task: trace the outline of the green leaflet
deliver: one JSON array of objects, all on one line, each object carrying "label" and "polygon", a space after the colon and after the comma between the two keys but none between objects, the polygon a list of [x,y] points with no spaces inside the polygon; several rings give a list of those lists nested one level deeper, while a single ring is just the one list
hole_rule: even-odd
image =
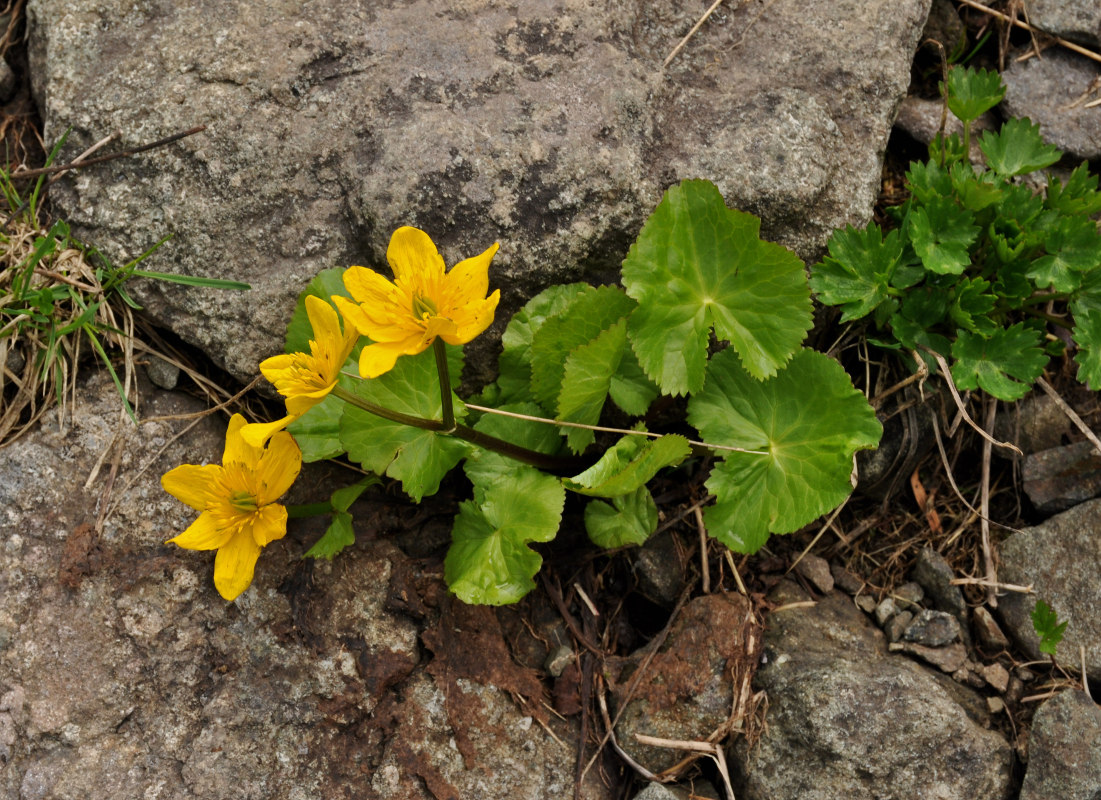
[{"label": "green leaflet", "polygon": [[1101,265],[1101,237],[1098,233],[1096,224],[1088,216],[1062,217],[1047,235],[1044,244],[1047,254],[1034,260],[1026,275],[1033,279],[1038,286],[1051,288],[1058,292],[1067,293],[1076,291],[1079,287],[1084,273]]},{"label": "green leaflet", "polygon": [[[556,420],[592,425],[598,422],[610,388],[611,379],[618,369],[626,344],[626,319],[621,320],[601,333],[596,339],[575,349],[566,360],[558,402]],[[594,431],[584,428],[566,428],[567,444],[574,453],[582,453],[595,439]]]},{"label": "green leaflet", "polygon": [[792,532],[835,507],[851,493],[850,476],[854,451],[877,446],[882,429],[866,399],[854,389],[843,368],[825,355],[805,349],[796,354],[787,368],[768,381],[758,382],[745,372],[729,349],[712,357],[703,391],[689,400],[688,418],[708,443],[768,451],[765,455],[731,452],[716,464],[706,485],[718,501],[704,512],[709,534],[738,552],[755,553],[773,533]]},{"label": "green leaflet", "polygon": [[811,326],[811,302],[802,262],[788,249],[759,239],[760,221],[756,216],[727,208],[717,188],[711,182],[692,180],[670,187],[640,233],[623,264],[622,275],[626,292],[640,304],[628,321],[629,340],[646,374],[666,393],[676,395],[697,391],[704,381],[708,341],[712,326],[719,337],[730,341],[748,371],[759,379],[773,375],[793,356]]},{"label": "green leaflet", "polygon": [[599,497],[612,498],[632,493],[652,479],[660,469],[678,464],[691,453],[691,447],[687,439],[678,435],[669,435],[653,438],[636,435],[624,435],[615,445],[607,450],[598,462],[580,474],[562,481],[565,487],[577,493]]},{"label": "green leaflet", "polygon": [[589,501],[584,513],[584,524],[591,541],[598,546],[609,549],[644,544],[658,526],[658,512],[651,493],[644,487],[640,487],[630,494],[613,497],[610,503],[596,499]]},{"label": "green leaflet", "polygon": [[871,224],[862,231],[851,226],[834,232],[828,243],[829,255],[811,268],[810,287],[824,304],[841,306],[843,322],[867,316],[888,298],[893,275],[900,262],[903,252],[903,244],[899,231],[892,231],[885,237],[877,225]]},{"label": "green leaflet", "polygon": [[979,228],[973,224],[973,215],[968,211],[960,207],[951,198],[933,198],[923,206],[913,207],[908,218],[908,231],[914,250],[930,272],[942,274],[960,274],[971,264],[969,249],[978,236]]},{"label": "green leaflet", "polygon": [[1042,600],[1037,600],[1031,615],[1031,620],[1035,631],[1040,638],[1039,651],[1054,657],[1058,645],[1062,640],[1069,621],[1059,622],[1056,612]]},{"label": "green leaflet", "polygon": [[462,503],[452,531],[452,543],[444,562],[445,578],[451,591],[465,603],[497,605],[517,602],[534,587],[533,578],[541,566],[542,558],[527,545],[532,541],[545,542],[554,538],[560,524],[565,492],[558,479],[489,451],[478,451],[468,459],[465,469],[474,486],[474,500]]},{"label": "green leaflet", "polygon": [[1013,118],[1006,121],[999,132],[987,131],[982,136],[980,146],[990,168],[1003,175],[1014,175],[1025,174],[1051,165],[1058,161],[1062,154],[1055,146],[1044,143],[1038,125],[1034,125],[1026,118],[1017,119]]},{"label": "green leaflet", "polygon": [[1075,324],[1073,334],[1075,342],[1079,347],[1073,358],[1079,366],[1077,379],[1093,390],[1101,389],[1101,309],[1082,307],[1080,311],[1078,304],[1072,304]]},{"label": "green leaflet", "polygon": [[[949,109],[958,118],[965,123],[971,122],[998,104],[1004,96],[1005,88],[998,73],[981,69],[977,70],[954,67],[948,74],[946,98]],[[941,92],[945,95],[946,87],[942,81],[938,84]]]},{"label": "green leaflet", "polygon": [[997,329],[989,337],[962,331],[952,347],[952,355],[956,362],[951,367],[952,377],[958,388],[966,390],[981,388],[998,399],[1012,401],[1019,399],[1031,389],[1031,385],[1041,374],[1048,358],[1042,347],[1041,337],[1021,322],[1006,329]]},{"label": "green leaflet", "polygon": [[[461,440],[387,420],[348,404],[341,419],[341,441],[351,459],[360,463],[368,470],[400,480],[404,491],[417,501],[436,492],[443,477],[469,452],[470,446]],[[440,419],[442,412],[434,353],[429,349],[417,355],[400,357],[393,369],[376,379],[359,382],[355,388],[356,394],[370,402],[397,412],[429,419]],[[456,419],[465,418],[466,409],[457,398],[453,398]],[[458,360],[450,366],[450,376],[454,382],[462,369]],[[454,351],[461,355],[461,348],[449,348],[449,363]]]},{"label": "green leaflet", "polygon": [[604,286],[576,297],[562,313],[549,318],[535,331],[531,346],[531,389],[536,401],[550,412],[557,410],[565,372],[566,355],[597,338],[602,332],[630,313],[636,304],[616,287]]},{"label": "green leaflet", "polygon": [[305,553],[304,557],[332,559],[346,547],[354,544],[355,538],[352,523],[352,515],[347,511],[365,489],[380,482],[377,476],[371,475],[354,484],[334,491],[331,496],[330,503],[333,509],[332,522],[319,540]]},{"label": "green leaflet", "polygon": [[[309,352],[309,342],[312,338],[313,332],[305,307],[305,297],[312,294],[332,304],[331,295],[350,296],[343,284],[343,274],[345,270],[338,268],[331,268],[322,271],[312,280],[297,299],[295,310],[287,329],[284,353]],[[353,364],[358,363],[358,353],[360,348],[358,347],[348,361]]]},{"label": "green leaflet", "polygon": [[[303,461],[308,463],[326,459],[335,458],[344,452],[345,448],[340,438],[341,417],[344,410],[344,402],[329,394],[323,401],[312,408],[304,415],[291,423],[287,429],[294,437],[302,452]],[[338,382],[347,389],[352,390],[352,381],[342,375]]]}]

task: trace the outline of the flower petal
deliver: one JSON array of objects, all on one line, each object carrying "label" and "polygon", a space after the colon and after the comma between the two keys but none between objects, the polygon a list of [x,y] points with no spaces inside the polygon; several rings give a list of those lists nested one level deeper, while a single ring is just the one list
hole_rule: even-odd
[{"label": "flower petal", "polygon": [[300,472],[302,464],[301,452],[290,433],[283,431],[272,436],[267,448],[259,460],[255,468],[256,494],[258,505],[262,507],[272,503],[288,491]]},{"label": "flower petal", "polygon": [[299,415],[288,415],[281,419],[270,423],[251,423],[244,426],[240,429],[240,434],[247,444],[256,448],[262,448],[269,438],[289,425]]},{"label": "flower petal", "polygon": [[211,550],[223,547],[233,536],[233,529],[222,526],[214,512],[204,511],[184,532],[165,542],[175,544],[182,548],[192,550]]},{"label": "flower petal", "polygon": [[235,414],[231,417],[226,434],[226,442],[222,460],[223,466],[233,463],[244,465],[248,469],[254,469],[263,450],[247,443],[240,435],[240,431],[247,424],[245,418],[240,414]]},{"label": "flower petal", "polygon": [[399,356],[406,353],[402,342],[396,344],[392,343],[373,344],[363,348],[360,355],[359,370],[361,377],[368,378],[376,378],[389,371],[393,368]]},{"label": "flower petal", "polygon": [[286,533],[286,527],[288,516],[287,509],[281,504],[270,504],[259,510],[253,517],[251,528],[252,537],[258,546],[265,546],[275,540],[282,538]]},{"label": "flower petal", "polygon": [[211,464],[202,466],[192,465],[180,465],[161,477],[162,487],[169,493],[192,508],[201,511],[211,508],[221,495],[220,485],[225,472],[220,465]]},{"label": "flower petal", "polygon": [[483,300],[488,290],[488,270],[491,262],[500,245],[496,243],[479,255],[463,260],[454,266],[446,276],[447,288],[453,308],[458,308],[475,301]]},{"label": "flower petal", "polygon": [[446,266],[430,237],[423,231],[412,227],[404,226],[397,229],[392,235],[387,251],[387,259],[394,273],[396,282],[424,288],[434,287],[443,277]]},{"label": "flower petal", "polygon": [[214,580],[215,586],[224,599],[232,601],[248,588],[252,581],[256,563],[261,551],[247,527],[242,529],[218,550],[215,560]]},{"label": "flower petal", "polygon": [[497,289],[492,295],[479,302],[472,303],[456,313],[457,328],[454,333],[441,333],[441,337],[446,343],[454,345],[464,344],[470,341],[483,332],[493,322],[495,310],[500,298],[500,293]]}]

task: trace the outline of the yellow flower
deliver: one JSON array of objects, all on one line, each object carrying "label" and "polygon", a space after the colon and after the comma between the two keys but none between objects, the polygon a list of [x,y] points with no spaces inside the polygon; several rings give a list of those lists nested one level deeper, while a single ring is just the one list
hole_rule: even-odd
[{"label": "yellow flower", "polygon": [[272,435],[303,415],[327,396],[336,384],[341,369],[358,340],[358,333],[352,325],[346,325],[342,334],[339,316],[330,304],[317,296],[307,295],[305,305],[315,338],[309,342],[310,353],[295,353],[279,355],[267,359],[259,365],[261,372],[286,399],[287,416],[272,423],[253,423],[245,426],[241,433],[248,444],[259,448]]},{"label": "yellow flower", "polygon": [[480,255],[461,261],[445,274],[445,264],[428,234],[411,227],[401,227],[393,233],[387,252],[387,258],[395,277],[394,283],[371,270],[360,266],[351,267],[344,273],[344,282],[355,303],[339,296],[333,298],[343,317],[374,342],[362,350],[359,368],[362,377],[374,378],[390,370],[400,355],[415,355],[430,346],[438,335],[446,343],[456,345],[468,343],[490,325],[500,296],[499,289],[488,296],[488,268],[498,248],[496,243]]},{"label": "yellow flower", "polygon": [[235,413],[229,422],[222,465],[181,465],[161,478],[163,489],[201,513],[183,533],[168,541],[186,549],[218,551],[215,560],[214,584],[224,599],[233,600],[250,585],[261,548],[286,534],[287,508],[274,502],[290,488],[301,468],[301,452],[288,432],[274,434],[267,449],[250,446],[240,435],[246,419]]}]

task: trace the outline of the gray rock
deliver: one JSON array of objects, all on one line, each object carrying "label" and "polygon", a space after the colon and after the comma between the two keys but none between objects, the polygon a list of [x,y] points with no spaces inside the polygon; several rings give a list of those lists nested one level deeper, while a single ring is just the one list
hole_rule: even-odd
[{"label": "gray rock", "polygon": [[938,43],[943,47],[946,54],[950,54],[967,46],[967,34],[966,29],[953,3],[948,0],[934,0],[930,8],[930,12],[923,33],[922,41],[930,39]]},{"label": "gray rock", "polygon": [[972,609],[972,617],[979,640],[984,646],[992,650],[1001,650],[1007,648],[1009,643],[1004,633],[997,623],[990,611],[983,606]]},{"label": "gray rock", "polygon": [[867,595],[861,595],[854,598],[855,605],[867,614],[873,614],[878,605],[874,597]]},{"label": "gray rock", "polygon": [[633,561],[633,568],[638,579],[640,592],[657,603],[671,608],[675,604],[685,587],[685,559],[683,550],[678,544],[671,531],[665,531],[647,540],[636,552]]},{"label": "gray rock", "polygon": [[1053,517],[1041,524],[1012,535],[1001,544],[999,580],[1008,583],[1034,586],[1034,596],[1011,591],[1000,597],[997,612],[1006,630],[1033,659],[1040,659],[1039,642],[1030,617],[1038,597],[1043,599],[1068,625],[1058,651],[1069,663],[1079,663],[1079,646],[1085,647],[1086,668],[1092,680],[1101,680],[1101,620],[1097,613],[1100,598],[1097,577],[1101,572],[1101,500],[1091,500]]},{"label": "gray rock", "polygon": [[[193,420],[167,418],[203,409],[193,397],[143,387],[141,407],[149,419],[136,428],[121,414],[113,383],[105,373],[89,373],[67,430],[59,432],[56,413],[4,450],[0,473],[0,627],[11,635],[0,656],[0,798],[110,797],[119,800],[249,797],[259,800],[384,797],[418,800],[441,797],[445,780],[455,797],[567,797],[573,786],[573,757],[502,689],[455,680],[445,693],[422,665],[421,641],[427,636],[409,615],[388,610],[399,576],[416,571],[395,545],[367,534],[334,563],[301,560],[326,523],[301,520],[263,551],[252,586],[231,605],[212,589],[212,553],[184,551],[162,543],[193,521],[194,513],[159,487],[160,474],[181,463],[218,462],[224,443],[225,419],[210,415],[180,438],[174,438]],[[297,487],[339,485],[348,478],[324,468],[304,474]],[[438,625],[430,591],[440,592],[438,577],[423,578],[423,626]],[[375,788],[376,768],[399,778],[397,795]],[[576,738],[578,725],[549,718],[547,722],[561,740]],[[116,432],[121,450],[113,488],[105,490]],[[588,781],[581,795],[593,800],[609,797],[599,780]],[[470,764],[448,742],[477,740]],[[83,487],[98,460],[107,464],[87,491]],[[99,531],[97,503],[109,503]]]},{"label": "gray rock", "polygon": [[873,614],[877,623],[882,627],[898,613],[899,609],[893,598],[887,597],[878,603]]},{"label": "gray rock", "polygon": [[152,383],[160,388],[170,390],[176,388],[181,371],[177,366],[157,356],[150,356],[145,366],[146,373]]},{"label": "gray rock", "polygon": [[646,656],[642,650],[619,663],[610,663],[607,669],[611,677],[612,697],[619,720],[615,728],[618,743],[633,759],[654,773],[669,769],[686,754],[674,750],[640,745],[635,738],[636,733],[668,739],[703,741],[729,718],[733,701],[731,673],[744,660],[745,632],[752,619],[752,612],[744,596],[736,593],[703,595],[686,604],[677,617],[663,646],[653,658],[628,700],[627,689]]},{"label": "gray rock", "polygon": [[945,612],[930,610],[921,610],[904,630],[903,637],[906,641],[930,647],[941,647],[960,640],[961,636],[961,628],[959,622],[951,615]]},{"label": "gray rock", "polygon": [[1027,7],[1029,21],[1043,31],[1096,48],[1101,44],[1101,6],[1091,0],[1029,0]]},{"label": "gray rock", "polygon": [[901,609],[914,610],[918,609],[924,597],[924,591],[920,585],[915,582],[912,581],[902,584],[892,591],[892,596]]},{"label": "gray rock", "polygon": [[910,577],[923,588],[937,609],[951,613],[966,630],[967,608],[960,586],[950,583],[956,577],[951,567],[939,553],[927,546],[921,550]]},{"label": "gray rock", "polygon": [[1046,49],[1042,58],[1031,58],[1025,61],[1007,58],[1007,68],[1002,74],[1007,90],[1002,106],[1007,116],[1026,117],[1040,126],[1043,139],[1064,151],[1075,161],[1101,158],[1101,127],[1097,123],[1096,108],[1083,108],[1084,104],[1097,96],[1089,93],[1091,84],[1098,76],[1098,64],[1083,56],[1058,47]]},{"label": "gray rock", "polygon": [[[6,102],[11,99],[15,92],[17,84],[17,79],[14,72],[6,60],[0,59],[0,101]],[[6,30],[6,26],[0,30]]]},{"label": "gray rock", "polygon": [[825,559],[808,553],[796,564],[796,570],[816,588],[820,593],[830,593],[834,587],[834,580],[828,563]]},{"label": "gray rock", "polygon": [[1090,441],[1083,441],[1030,454],[1025,457],[1022,472],[1023,487],[1030,500],[1039,512],[1046,514],[1062,511],[1101,494],[1101,455]]},{"label": "gray rock", "polygon": [[899,641],[902,637],[913,616],[912,612],[908,611],[902,611],[890,619],[883,627],[884,633],[888,641],[893,643]]},{"label": "gray rock", "polygon": [[[1026,455],[1060,446],[1064,442],[1063,437],[1074,429],[1073,425],[1054,399],[1045,394],[1033,393],[1004,410],[1000,411],[996,417],[994,435],[999,441],[1007,441],[1014,444]],[[1009,448],[992,448],[993,453],[1003,458],[1020,459],[1018,455]]]},{"label": "gray rock", "polygon": [[[752,749],[739,739],[733,747],[740,785],[735,787],[738,800],[831,800],[848,797],[875,797],[889,800],[920,797],[1002,800],[1009,790],[1012,753],[1004,738],[973,721],[953,697],[973,693],[949,680],[943,683],[917,662],[887,653],[882,633],[874,629],[845,596],[835,593],[820,599],[813,608],[792,608],[769,616],[764,643],[767,660],[756,673],[754,687],[768,692],[769,704],[766,731]],[[789,582],[780,583],[769,598],[781,605],[807,599],[806,593]],[[974,706],[981,707],[981,699],[973,697]]]},{"label": "gray rock", "polygon": [[[945,134],[949,136],[953,134],[963,137],[963,125],[951,112],[944,116],[945,107],[942,100],[932,100],[911,95],[904,98],[894,125],[915,140],[927,145],[940,133],[943,120]],[[982,131],[998,129],[999,123],[993,113],[987,112],[972,123],[972,136],[970,154],[973,163],[980,164],[985,162],[985,158],[979,146],[979,138]]]},{"label": "gray rock", "polygon": [[[932,0],[836,0],[808,15],[797,4],[741,5],[720,9],[665,70],[661,62],[698,18],[699,9],[672,1],[597,6],[579,1],[524,0],[508,6],[481,0],[451,6],[430,2],[377,2],[354,8],[339,0],[279,3],[238,0],[228,8],[106,0],[31,0],[27,9],[31,71],[48,143],[73,128],[63,159],[117,128],[127,147],[206,123],[207,131],[167,147],[67,177],[50,191],[58,212],[115,261],[126,260],[170,232],[175,237],[146,264],[151,269],[242,280],[254,285],[248,294],[189,289],[153,282],[133,286],[136,298],[167,327],[199,346],[240,379],[255,375],[257,361],[279,351],[295,296],[321,268],[358,264],[382,268],[389,234],[403,223],[422,227],[436,240],[449,264],[501,241],[490,281],[506,295],[493,331],[501,332],[508,312],[553,281],[613,281],[630,242],[666,187],[685,176],[715,179],[730,204],[764,216],[764,235],[815,261],[834,228],[868,221],[879,189],[881,163],[892,120],[909,83],[911,58]],[[492,371],[489,336],[472,359],[476,372]]]},{"label": "gray rock", "polygon": [[633,800],[693,800],[699,799],[719,800],[719,795],[707,781],[696,781],[690,788],[653,782],[649,783],[644,789],[634,796]]},{"label": "gray rock", "polygon": [[1043,703],[1034,716],[1029,742],[1029,761],[1021,789],[1020,800],[1046,800],[1053,797],[1062,800],[1096,800],[1101,792],[1101,709],[1081,690],[1067,690]]},{"label": "gray rock", "polygon": [[954,673],[963,667],[967,660],[967,651],[963,644],[957,643],[944,646],[933,647],[904,641],[890,644],[888,649],[892,652],[899,652],[915,656],[949,674]]},{"label": "gray rock", "polygon": [[1010,675],[1002,664],[996,664],[984,665],[982,668],[983,679],[993,688],[997,691],[1004,693],[1008,688]]},{"label": "gray rock", "polygon": [[838,564],[832,564],[830,568],[836,587],[851,595],[855,595],[860,591],[864,584],[863,580],[853,572]]}]

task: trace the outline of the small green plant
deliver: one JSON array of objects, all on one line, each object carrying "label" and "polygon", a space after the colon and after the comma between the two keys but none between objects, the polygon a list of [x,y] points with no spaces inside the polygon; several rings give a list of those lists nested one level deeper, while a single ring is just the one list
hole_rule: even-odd
[{"label": "small green plant", "polygon": [[[162,240],[123,266],[114,266],[100,251],[75,239],[64,219],[47,224],[41,203],[48,176],[42,175],[23,193],[17,184],[18,177],[0,169],[0,192],[9,209],[0,231],[0,444],[10,440],[41,416],[55,402],[64,406],[66,392],[73,387],[83,348],[88,347],[105,365],[119,392],[123,406],[133,419],[124,381],[132,362],[133,310],[141,308],[126,292],[125,283],[136,276],[200,286],[247,290],[249,285],[231,281],[174,275],[138,269],[138,265],[166,241]],[[108,354],[110,348],[121,352],[128,367],[121,379]],[[65,141],[64,136],[48,155],[47,166],[52,163]]]},{"label": "small green plant", "polygon": [[1062,640],[1068,621],[1059,622],[1055,611],[1042,600],[1037,600],[1031,615],[1032,623],[1035,631],[1040,638],[1039,651],[1054,657],[1058,645]]},{"label": "small green plant", "polygon": [[1063,182],[1049,176],[1045,192],[1036,194],[1020,177],[1054,164],[1063,154],[1041,140],[1039,128],[1026,119],[1011,119],[997,132],[984,132],[978,145],[986,158],[985,168],[969,163],[972,122],[1000,101],[1005,90],[997,73],[955,67],[942,87],[949,110],[964,123],[964,136],[937,137],[926,162],[913,162],[906,176],[911,198],[889,211],[897,227],[885,233],[878,225],[836,231],[828,243],[829,254],[811,269],[811,286],[822,303],[840,307],[842,321],[867,319],[880,332],[869,340],[885,348],[933,351],[951,363],[951,379],[963,390],[981,389],[1003,401],[1019,400],[1042,374],[1051,357],[1062,354],[1065,345],[1051,328],[1068,329],[1076,345],[1077,378],[1095,389],[1101,386],[1101,235],[1093,218],[1101,209],[1098,179],[1083,163]]},{"label": "small green plant", "polygon": [[[706,486],[715,499],[703,512],[709,535],[736,551],[754,553],[773,535],[795,531],[838,505],[850,494],[853,453],[877,445],[882,430],[872,409],[837,362],[801,346],[811,325],[811,298],[803,263],[786,248],[759,239],[759,218],[727,208],[717,188],[707,181],[687,181],[670,188],[641,231],[623,263],[622,286],[555,285],[533,298],[511,319],[503,335],[498,379],[466,402],[454,394],[466,344],[490,325],[500,294],[488,292],[488,269],[497,245],[447,271],[428,235],[409,227],[394,232],[387,254],[395,281],[363,267],[325,270],[309,284],[288,327],[284,354],[264,361],[260,369],[286,398],[287,416],[273,423],[232,424],[222,468],[182,466],[164,476],[165,488],[201,513],[176,543],[191,549],[218,549],[214,584],[230,600],[248,585],[260,547],[283,535],[286,514],[252,477],[250,465],[263,463],[264,441],[290,430],[306,462],[345,456],[371,473],[396,479],[415,502],[435,493],[446,474],[460,464],[474,491],[458,510],[443,570],[451,591],[468,604],[514,603],[532,589],[542,556],[528,545],[557,536],[567,491],[588,498],[583,521],[592,542],[610,548],[642,543],[656,530],[658,514],[647,484],[659,471],[695,456],[714,459]],[[354,540],[348,510],[363,484],[333,494],[334,523],[309,554],[330,558]],[[670,420],[649,413],[659,395],[687,396],[686,415]],[[601,427],[611,412],[627,425]]]}]

